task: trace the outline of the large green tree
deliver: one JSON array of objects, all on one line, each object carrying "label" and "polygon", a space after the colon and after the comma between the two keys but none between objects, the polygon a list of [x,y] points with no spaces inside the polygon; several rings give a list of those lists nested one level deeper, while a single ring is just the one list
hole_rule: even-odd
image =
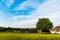
[{"label": "large green tree", "polygon": [[39,19],[39,20],[36,25],[36,29],[38,30],[42,30],[42,32],[49,32],[49,28],[50,30],[53,26],[52,22],[47,18],[43,18]]}]

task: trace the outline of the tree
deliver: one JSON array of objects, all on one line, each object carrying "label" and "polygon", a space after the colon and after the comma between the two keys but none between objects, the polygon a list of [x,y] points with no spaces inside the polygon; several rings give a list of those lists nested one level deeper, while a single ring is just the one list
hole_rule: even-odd
[{"label": "tree", "polygon": [[36,29],[38,30],[42,30],[42,32],[50,32],[49,29],[50,29],[54,26],[53,25],[49,19],[47,18],[43,18],[39,19],[39,20],[36,25]]}]

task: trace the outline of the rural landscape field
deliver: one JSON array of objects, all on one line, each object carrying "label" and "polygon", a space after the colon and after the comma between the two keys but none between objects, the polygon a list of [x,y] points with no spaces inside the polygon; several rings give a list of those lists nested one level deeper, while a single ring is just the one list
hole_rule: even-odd
[{"label": "rural landscape field", "polygon": [[59,19],[60,15],[60,0],[0,0],[0,40],[60,40],[60,17]]},{"label": "rural landscape field", "polygon": [[60,35],[58,34],[39,34],[35,33],[27,34],[23,33],[25,34],[15,33],[0,33],[0,40],[60,40]]}]

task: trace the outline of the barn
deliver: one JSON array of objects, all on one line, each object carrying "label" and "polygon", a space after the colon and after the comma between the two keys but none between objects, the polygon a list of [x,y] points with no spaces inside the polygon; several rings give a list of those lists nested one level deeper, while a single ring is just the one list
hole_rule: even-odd
[{"label": "barn", "polygon": [[60,34],[60,26],[55,26],[57,27],[54,27],[49,31],[54,34],[54,33],[59,34]]}]

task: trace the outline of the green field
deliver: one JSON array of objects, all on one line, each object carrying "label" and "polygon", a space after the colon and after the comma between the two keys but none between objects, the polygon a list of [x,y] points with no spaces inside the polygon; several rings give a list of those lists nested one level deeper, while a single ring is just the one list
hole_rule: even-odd
[{"label": "green field", "polygon": [[56,34],[25,34],[13,33],[0,33],[0,40],[60,40],[60,35]]}]

